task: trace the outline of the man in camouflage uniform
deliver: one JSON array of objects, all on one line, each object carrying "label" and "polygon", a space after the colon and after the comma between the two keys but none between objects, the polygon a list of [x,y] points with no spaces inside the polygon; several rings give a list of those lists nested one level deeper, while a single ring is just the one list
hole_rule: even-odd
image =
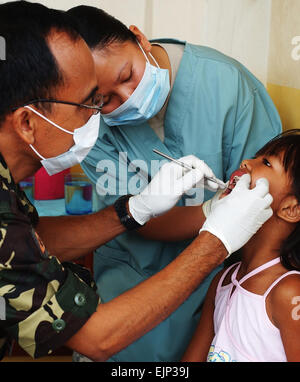
[{"label": "man in camouflage uniform", "polygon": [[[95,293],[94,284],[88,271],[71,263],[60,264],[57,258],[49,255],[35,230],[39,220],[37,213],[21,189],[13,180],[4,160],[0,155],[0,214],[1,218],[0,239],[1,252],[0,275],[0,294],[9,302],[6,306],[6,319],[0,322],[0,327],[4,327],[11,337],[18,339],[20,346],[33,357],[45,356],[61,345],[75,332],[83,325],[96,309],[99,299]],[[87,303],[81,304],[82,295]]]},{"label": "man in camouflage uniform", "polygon": [[[75,264],[66,262],[62,265],[57,258],[49,254],[36,230],[39,223],[37,211],[27,198],[25,194],[15,182],[3,156],[0,155],[0,296],[6,300],[5,317],[0,322],[0,356],[3,356],[8,344],[7,338],[15,338],[21,347],[33,357],[45,356],[62,345],[79,330],[96,310],[99,300],[93,280],[89,271]],[[13,73],[14,79],[10,79],[11,85],[1,75],[1,140],[5,141],[11,132],[13,123],[4,118],[8,107],[19,106],[15,104],[7,105],[8,101],[19,99],[21,104],[34,96],[35,86],[48,86],[46,77],[40,70],[40,74],[30,72],[35,70],[33,61],[24,50],[31,50],[33,55],[40,51],[31,45],[36,39],[39,50],[48,48],[38,33],[50,33],[51,27],[64,30],[70,36],[69,40],[75,44],[76,36],[72,37],[72,31],[67,19],[55,12],[51,12],[41,6],[9,4],[0,8],[1,32],[8,44],[7,60],[2,62],[0,70],[9,70],[4,66],[11,65],[13,70],[19,67],[20,73]],[[45,25],[45,30],[29,30],[24,19],[24,24],[13,27],[18,17],[18,9],[20,9],[20,19],[24,17],[29,24],[31,16]],[[25,172],[22,177],[22,170],[20,163],[11,165],[13,169],[18,167],[15,177],[20,180],[26,176],[26,161],[24,161]],[[94,85],[94,73],[86,70],[86,82],[91,80]],[[11,86],[11,93],[19,91],[19,95],[7,95]],[[36,12],[42,19],[38,20],[31,12]],[[7,153],[5,157],[12,163],[11,156]],[[24,61],[17,64],[18,55]],[[22,151],[23,147],[20,144],[17,150]],[[8,99],[2,98],[5,91]],[[21,77],[23,83],[16,84]],[[10,152],[14,152],[14,147],[10,147]],[[23,94],[29,95],[22,100]],[[66,28],[61,27],[65,22]],[[2,145],[1,150],[5,152]],[[51,69],[51,64],[47,66]]]},{"label": "man in camouflage uniform", "polygon": [[[87,270],[70,262],[109,241],[126,230],[116,209],[111,207],[87,216],[39,218],[35,209],[18,186],[18,182],[35,173],[41,166],[40,158],[30,148],[32,144],[47,158],[56,157],[74,145],[73,136],[54,127],[24,106],[29,105],[71,133],[89,120],[95,109],[93,98],[98,89],[93,59],[88,47],[74,29],[72,23],[64,13],[48,9],[41,5],[22,1],[0,5],[0,34],[6,41],[6,61],[0,61],[0,297],[5,300],[5,318],[0,320],[0,358],[4,353],[8,338],[14,338],[33,358],[50,354],[61,345],[66,345],[94,360],[106,360],[136,340],[161,322],[184,302],[203,280],[217,265],[222,263],[228,253],[223,243],[218,237],[223,237],[225,232],[219,232],[219,236],[205,231],[200,233],[189,247],[163,270],[111,301],[101,304],[90,274]],[[234,198],[229,197],[214,210],[214,214],[224,208],[226,213],[239,210]],[[234,229],[236,237],[241,237],[239,230],[247,226],[248,208],[244,205],[245,215],[240,214]],[[65,102],[48,103],[51,98]],[[127,205],[126,216],[133,220]],[[36,101],[41,99],[49,101],[43,103]],[[262,212],[257,208],[256,213]]]}]

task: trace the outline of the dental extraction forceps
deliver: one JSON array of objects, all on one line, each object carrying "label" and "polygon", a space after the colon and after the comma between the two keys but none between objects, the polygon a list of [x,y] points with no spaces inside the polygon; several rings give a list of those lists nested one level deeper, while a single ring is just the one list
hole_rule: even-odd
[{"label": "dental extraction forceps", "polygon": [[[152,151],[159,155],[166,158],[166,159],[170,160],[187,169],[191,170],[195,169],[194,168],[178,160],[173,158],[170,156],[159,151],[155,149]],[[219,179],[205,176],[206,179],[211,181],[217,183],[221,189],[226,189],[227,187],[225,183],[220,180]]]}]

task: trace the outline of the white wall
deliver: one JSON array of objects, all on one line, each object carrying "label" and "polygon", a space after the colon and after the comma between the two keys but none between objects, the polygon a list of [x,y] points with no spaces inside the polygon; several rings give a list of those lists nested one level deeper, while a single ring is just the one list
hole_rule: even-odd
[{"label": "white wall", "polygon": [[245,65],[262,81],[266,84],[267,79],[271,4],[271,0],[90,0],[86,1],[78,0],[40,0],[39,2],[47,6],[66,10],[74,6],[82,4],[96,6],[102,8],[122,21],[128,26],[135,23],[149,38],[166,37],[178,38],[197,44],[207,45],[217,49],[237,59]]},{"label": "white wall", "polygon": [[153,4],[153,24],[151,37],[172,36],[197,44],[207,45],[235,58],[244,64],[260,79],[265,83],[267,79],[269,38],[271,7],[271,0],[154,0],[150,0]]},{"label": "white wall", "polygon": [[37,2],[53,8],[66,10],[75,6],[82,5],[88,5],[97,7],[103,9],[115,17],[119,19],[127,25],[136,24],[139,28],[144,29],[145,23],[147,3],[150,1],[148,0],[89,0],[85,1],[81,0],[40,0],[34,2]]}]

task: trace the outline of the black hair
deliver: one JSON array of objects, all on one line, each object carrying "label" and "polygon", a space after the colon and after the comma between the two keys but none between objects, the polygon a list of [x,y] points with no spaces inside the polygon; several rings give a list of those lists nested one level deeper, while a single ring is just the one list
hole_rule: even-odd
[{"label": "black hair", "polygon": [[[288,130],[277,136],[269,142],[257,152],[256,156],[266,155],[271,156],[277,156],[282,154],[282,161],[284,168],[291,180],[293,193],[300,205],[300,130],[296,129]],[[288,270],[300,270],[300,222],[298,222],[294,230],[283,243],[280,250],[281,262]]]},{"label": "black hair", "polygon": [[[21,106],[35,99],[52,97],[56,88],[63,84],[64,78],[59,66],[48,45],[47,39],[52,31],[65,32],[73,42],[81,38],[74,26],[73,19],[69,17],[62,11],[53,10],[37,3],[32,3],[25,1],[15,1],[15,2],[0,4],[0,36],[5,39],[5,45],[6,49],[5,60],[0,60],[0,123],[4,120],[5,116],[13,109]],[[51,104],[44,103],[36,106],[44,110],[51,110]]]},{"label": "black hair", "polygon": [[122,43],[128,41],[136,42],[136,36],[120,21],[107,13],[101,9],[94,7],[81,5],[70,9],[65,13],[71,16],[76,20],[77,30],[82,37],[84,39],[91,50],[98,49],[102,49],[114,42],[118,42]]}]

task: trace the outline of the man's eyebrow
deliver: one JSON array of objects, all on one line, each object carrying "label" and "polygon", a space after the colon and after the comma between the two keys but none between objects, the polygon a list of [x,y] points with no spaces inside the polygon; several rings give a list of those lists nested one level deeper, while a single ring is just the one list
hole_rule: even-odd
[{"label": "man's eyebrow", "polygon": [[118,83],[120,79],[122,73],[125,68],[128,64],[128,61],[126,61],[124,65],[121,67],[118,77],[115,82],[116,83]]},{"label": "man's eyebrow", "polygon": [[95,86],[92,90],[80,103],[83,104],[85,103],[95,95],[99,89],[98,86]]}]

